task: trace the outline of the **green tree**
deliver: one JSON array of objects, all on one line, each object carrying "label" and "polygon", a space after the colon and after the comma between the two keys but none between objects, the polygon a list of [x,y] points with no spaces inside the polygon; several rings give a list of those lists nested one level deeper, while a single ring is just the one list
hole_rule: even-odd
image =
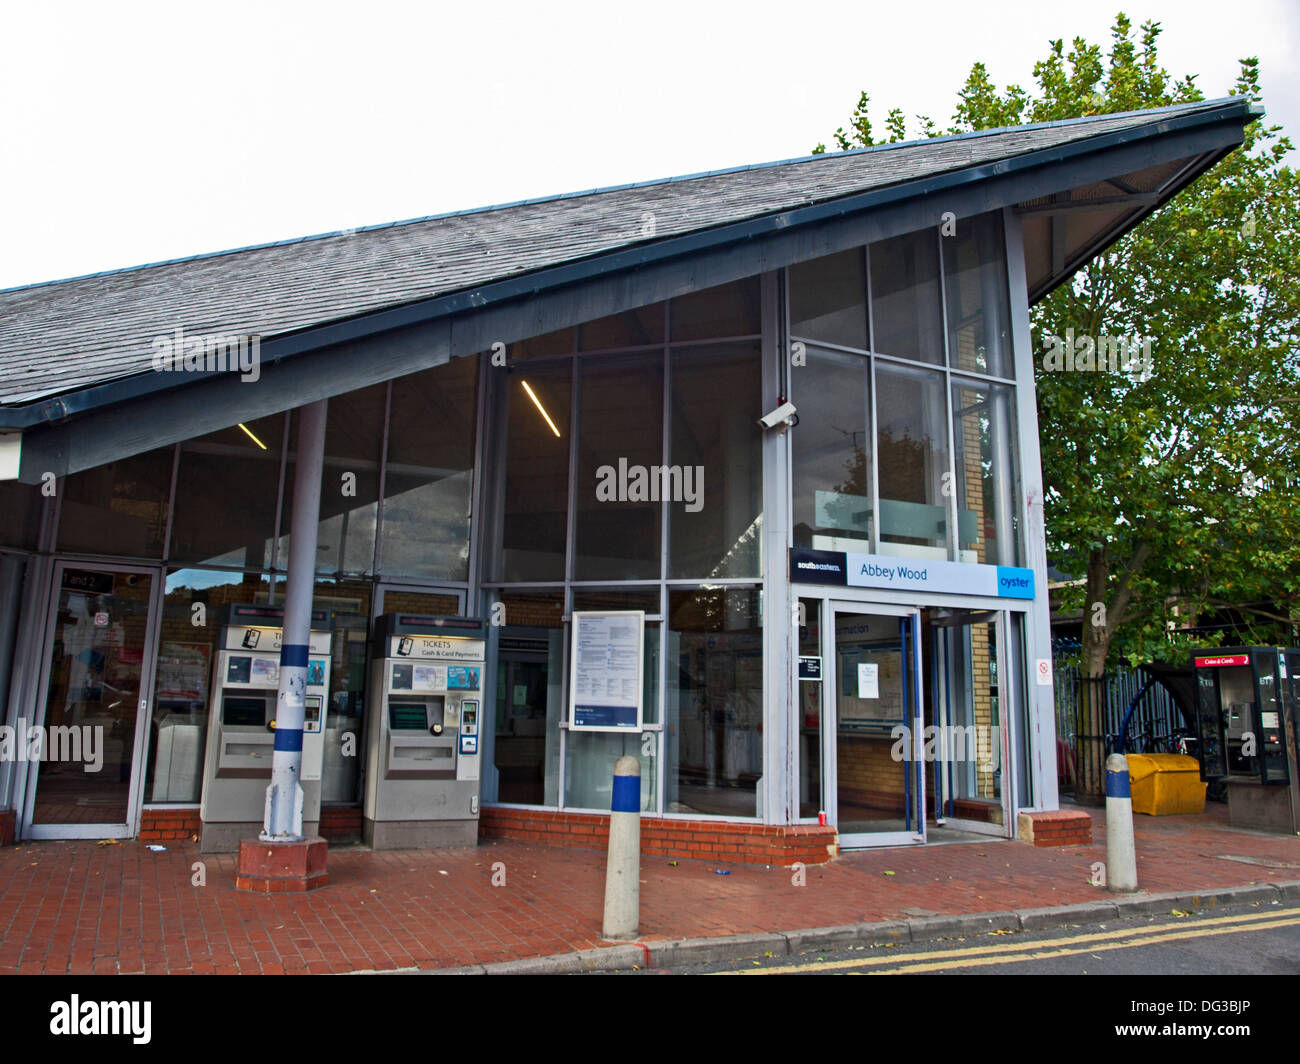
[{"label": "green tree", "polygon": [[[1150,340],[1152,372],[1144,374],[1046,372],[1040,357],[1036,374],[1049,556],[1082,581],[1065,589],[1061,609],[1082,614],[1081,675],[1096,679],[1118,660],[1184,659],[1189,648],[1220,641],[1185,630],[1211,610],[1230,608],[1244,616],[1250,641],[1294,640],[1300,625],[1300,446],[1300,202],[1295,171],[1285,163],[1291,147],[1278,126],[1248,125],[1244,144],[1034,307],[1031,320],[1038,346],[1072,328],[1076,336],[1119,336]],[[1058,39],[1034,68],[1035,92],[1012,85],[999,92],[982,63],[976,63],[959,95],[951,133],[1163,106],[1203,99],[1192,75],[1175,82],[1158,62],[1159,23],[1145,23],[1135,43],[1130,20],[1121,13],[1115,20],[1109,54],[1077,38],[1068,53]],[[1099,736],[1083,756],[1078,790],[1084,799],[1101,795],[1100,707],[1087,697],[1080,709],[1080,736]],[[848,131],[836,133],[841,149],[872,143],[865,92]],[[1260,98],[1258,61],[1244,58],[1233,94]],[[920,117],[921,134],[935,135],[934,122]]]}]

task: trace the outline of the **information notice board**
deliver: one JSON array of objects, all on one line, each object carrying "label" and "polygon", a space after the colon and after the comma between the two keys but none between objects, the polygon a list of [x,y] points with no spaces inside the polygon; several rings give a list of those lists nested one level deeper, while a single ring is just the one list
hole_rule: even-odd
[{"label": "information notice board", "polygon": [[573,623],[569,719],[571,728],[598,731],[639,731],[642,725],[643,659],[645,611],[585,611],[572,613]]}]

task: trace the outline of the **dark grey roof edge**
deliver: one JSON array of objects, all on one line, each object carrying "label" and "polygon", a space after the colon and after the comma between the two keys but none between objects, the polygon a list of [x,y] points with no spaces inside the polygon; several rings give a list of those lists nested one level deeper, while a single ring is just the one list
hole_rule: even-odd
[{"label": "dark grey roof edge", "polygon": [[[740,165],[713,170],[535,197],[356,227],[352,229],[320,233],[98,271],[56,279],[0,288],[0,295],[91,279],[216,258],[224,256],[327,239],[349,233],[370,232],[524,206],[555,202],[641,188],[645,188],[816,161],[830,157],[841,158],[914,147],[918,145],[977,139],[1012,131],[1019,132],[1072,126],[1107,119],[1176,113],[1189,115],[1245,100],[1243,96],[1228,96],[1209,100],[1170,105],[1160,108],[1110,113],[1015,126],[998,127],[936,137],[878,144],[846,151],[807,155],[760,163]],[[1251,103],[1247,110],[1259,118],[1265,113],[1261,106]]]},{"label": "dark grey roof edge", "polygon": [[[1216,101],[1213,107],[1197,105],[1134,114],[1156,114],[1170,110],[1181,111],[1163,121],[1154,121],[934,175],[800,207],[786,209],[708,229],[695,230],[652,243],[638,243],[465,290],[374,310],[349,318],[323,322],[270,338],[262,344],[264,365],[324,347],[580,281],[604,273],[615,272],[690,253],[711,246],[741,241],[777,228],[783,229],[869,209],[894,200],[920,196],[1013,170],[1030,169],[1163,133],[1232,121],[1247,124],[1263,112],[1243,96]],[[0,405],[0,429],[21,429],[61,419],[132,398],[201,381],[205,376],[193,375],[186,382],[174,383],[167,375],[144,372],[14,406]],[[987,133],[1016,131],[1024,127],[1004,127]]]}]

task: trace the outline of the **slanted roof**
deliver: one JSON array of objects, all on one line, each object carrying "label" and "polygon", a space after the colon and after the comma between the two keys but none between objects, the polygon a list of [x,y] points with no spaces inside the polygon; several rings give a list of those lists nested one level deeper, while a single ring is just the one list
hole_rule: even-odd
[{"label": "slanted roof", "polygon": [[[207,255],[0,291],[0,428],[33,425],[107,402],[119,393],[102,385],[133,378],[144,391],[177,385],[175,375],[151,374],[152,340],[182,327],[188,334],[256,334],[268,340],[405,306],[464,310],[482,304],[486,287],[515,281],[501,292],[527,294],[555,283],[697,249],[711,238],[740,240],[764,230],[828,217],[823,207],[869,208],[862,195],[901,187],[920,197],[958,181],[979,181],[1019,167],[1057,167],[1078,152],[1210,125],[1240,127],[1260,113],[1241,97],[1230,99],[900,143],[514,203]],[[1090,185],[1085,195],[1100,201],[1084,222],[1061,220],[1060,192],[1027,205],[1043,217],[1026,225],[1030,295],[1041,294],[1230,148],[1230,144],[1196,162],[1167,161],[1131,172],[1116,186]],[[56,416],[31,412],[46,399],[84,393],[81,402],[58,403]],[[1049,247],[1034,237],[1034,224],[1045,226]]]}]

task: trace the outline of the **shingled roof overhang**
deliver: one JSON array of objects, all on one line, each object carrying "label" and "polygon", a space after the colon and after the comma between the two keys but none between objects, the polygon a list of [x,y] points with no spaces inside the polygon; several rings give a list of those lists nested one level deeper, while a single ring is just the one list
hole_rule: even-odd
[{"label": "shingled roof overhang", "polygon": [[[680,294],[939,223],[944,211],[961,217],[1009,206],[1023,213],[1027,294],[1036,300],[1242,142],[1243,127],[1262,112],[1242,97],[1217,101],[939,138],[514,204],[0,292],[0,429],[23,431],[20,479],[36,482],[45,471],[61,475],[418,370],[464,355]],[[255,388],[228,374],[152,373],[150,339],[178,326],[189,332],[259,333],[263,378]],[[641,232],[646,213],[654,215],[655,236]]]}]

